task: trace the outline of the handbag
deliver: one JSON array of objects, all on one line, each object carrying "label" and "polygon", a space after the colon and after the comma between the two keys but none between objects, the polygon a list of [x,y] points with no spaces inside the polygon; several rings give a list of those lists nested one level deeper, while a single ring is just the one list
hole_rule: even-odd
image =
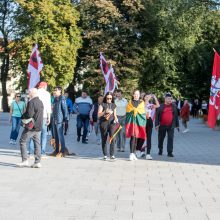
[{"label": "handbag", "polygon": [[34,128],[35,122],[34,118],[30,118],[28,119],[22,119],[22,126],[26,129],[30,131],[31,130]]}]

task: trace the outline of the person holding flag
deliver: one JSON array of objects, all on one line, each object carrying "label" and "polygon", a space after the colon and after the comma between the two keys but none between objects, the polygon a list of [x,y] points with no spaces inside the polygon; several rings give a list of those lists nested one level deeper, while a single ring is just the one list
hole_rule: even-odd
[{"label": "person holding flag", "polygon": [[220,114],[220,57],[216,50],[214,50],[215,54],[214,57],[214,61],[212,75],[210,93],[209,105],[208,118],[208,124],[210,128],[214,128],[216,124],[217,119]]},{"label": "person holding flag", "polygon": [[146,120],[145,103],[144,101],[140,99],[140,91],[136,89],[133,93],[133,97],[131,101],[129,101],[129,102],[126,109],[126,137],[131,139],[130,140],[130,154],[129,159],[130,161],[137,160],[137,158],[135,154],[136,149],[137,149],[141,148],[146,138],[146,127],[145,129],[146,124]]}]

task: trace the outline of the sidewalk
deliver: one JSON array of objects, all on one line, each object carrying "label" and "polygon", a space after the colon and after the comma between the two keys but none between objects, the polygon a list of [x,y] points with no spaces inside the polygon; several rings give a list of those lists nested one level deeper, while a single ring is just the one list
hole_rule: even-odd
[{"label": "sidewalk", "polygon": [[[66,138],[67,147],[78,156],[59,159],[51,158],[42,160],[42,169],[16,168],[15,164],[21,161],[19,150],[19,145],[13,146],[9,145],[10,126],[7,119],[7,115],[0,113],[0,171],[1,175],[0,182],[0,220],[91,220],[159,220],[220,220],[220,132],[209,129],[198,120],[191,119],[190,124],[190,132],[185,134],[175,132],[174,158],[167,158],[166,153],[166,141],[163,156],[158,156],[156,131],[153,135],[153,147],[152,154],[154,161],[141,160],[128,162],[129,146],[126,146],[126,152],[122,153],[116,152],[117,161],[113,162],[99,160],[102,156],[101,146],[96,145],[94,134],[89,137],[89,145],[84,145],[76,141],[76,134],[75,119],[71,118],[70,131]],[[48,146],[48,152],[53,150]]]}]

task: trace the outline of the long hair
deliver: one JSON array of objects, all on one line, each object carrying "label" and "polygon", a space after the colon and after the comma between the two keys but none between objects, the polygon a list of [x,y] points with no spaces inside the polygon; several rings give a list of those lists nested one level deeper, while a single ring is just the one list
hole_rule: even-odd
[{"label": "long hair", "polygon": [[114,97],[112,92],[107,92],[105,96],[104,95],[103,103],[107,103],[107,96],[110,95],[112,96],[112,98],[111,102],[114,103]]}]

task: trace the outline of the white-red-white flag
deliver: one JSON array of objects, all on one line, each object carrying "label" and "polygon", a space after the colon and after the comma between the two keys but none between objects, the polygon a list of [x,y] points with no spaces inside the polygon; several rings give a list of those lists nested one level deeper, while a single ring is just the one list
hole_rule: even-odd
[{"label": "white-red-white flag", "polygon": [[35,88],[36,86],[40,81],[40,73],[43,68],[43,63],[38,49],[38,45],[36,43],[32,51],[29,62],[28,67],[28,90],[32,89],[30,88]]},{"label": "white-red-white flag", "polygon": [[108,92],[112,92],[112,94],[117,86],[117,81],[114,71],[113,67],[111,66],[108,72],[108,78],[106,84],[105,90],[105,94]]},{"label": "white-red-white flag", "polygon": [[106,84],[108,81],[109,67],[107,62],[103,54],[100,52],[100,67],[103,75],[105,79]]}]

